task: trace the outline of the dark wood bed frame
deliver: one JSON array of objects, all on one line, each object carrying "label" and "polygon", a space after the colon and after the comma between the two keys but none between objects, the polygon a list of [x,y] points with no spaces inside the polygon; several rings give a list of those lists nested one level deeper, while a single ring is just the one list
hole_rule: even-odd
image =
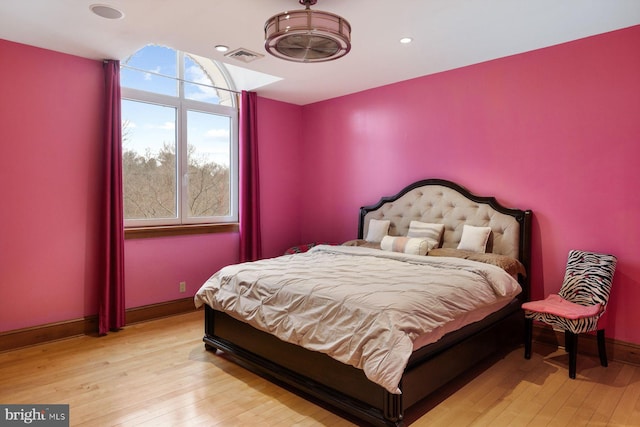
[{"label": "dark wood bed frame", "polygon": [[[314,352],[285,342],[205,305],[205,335],[203,339],[208,350],[220,350],[237,363],[270,380],[285,385],[306,397],[315,399],[355,418],[364,424],[387,426],[402,426],[405,411],[451,380],[492,354],[523,343],[524,317],[520,306],[529,296],[529,274],[526,277],[518,277],[524,291],[508,306],[480,321],[448,334],[437,342],[416,350],[410,358],[400,384],[402,395],[391,394],[383,388],[367,379],[361,370],[337,361],[322,353]],[[497,211],[515,218],[520,225],[519,238],[519,258],[529,273],[530,263],[531,211],[506,208],[498,203],[494,197],[478,197],[456,183],[438,179],[428,179],[411,184],[394,196],[382,198],[378,204],[360,208],[359,238],[363,238],[364,215],[388,202],[393,202],[408,192],[421,186],[438,185],[453,189],[468,199],[480,204],[487,204]]]}]

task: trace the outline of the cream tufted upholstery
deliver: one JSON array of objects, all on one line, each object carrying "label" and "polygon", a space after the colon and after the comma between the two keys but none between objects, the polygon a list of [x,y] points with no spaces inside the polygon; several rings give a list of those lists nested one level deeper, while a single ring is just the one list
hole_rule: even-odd
[{"label": "cream tufted upholstery", "polygon": [[480,203],[470,200],[452,188],[439,185],[428,185],[411,190],[396,200],[384,203],[379,209],[367,213],[364,218],[363,229],[363,235],[367,235],[368,223],[370,219],[389,219],[391,223],[389,230],[389,235],[398,236],[406,236],[411,220],[433,223],[441,223],[445,226],[441,248],[456,248],[460,240],[464,224],[476,226],[490,226],[492,231],[486,251],[518,258],[520,225],[515,218],[497,211],[486,203]]}]

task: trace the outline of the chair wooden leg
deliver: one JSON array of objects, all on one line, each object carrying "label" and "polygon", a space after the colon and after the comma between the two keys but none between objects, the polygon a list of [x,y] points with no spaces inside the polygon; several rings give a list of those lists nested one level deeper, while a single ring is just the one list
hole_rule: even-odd
[{"label": "chair wooden leg", "polygon": [[572,332],[565,331],[565,342],[567,349],[569,353],[569,376],[572,380],[576,378],[577,352],[578,334],[570,333]]},{"label": "chair wooden leg", "polygon": [[599,330],[597,330],[597,337],[598,349],[600,361],[602,366],[607,367],[608,365],[607,357],[606,353],[605,332],[604,328]]},{"label": "chair wooden leg", "polygon": [[533,319],[531,319],[525,318],[525,351],[524,355],[525,359],[530,359],[531,357],[532,339]]}]

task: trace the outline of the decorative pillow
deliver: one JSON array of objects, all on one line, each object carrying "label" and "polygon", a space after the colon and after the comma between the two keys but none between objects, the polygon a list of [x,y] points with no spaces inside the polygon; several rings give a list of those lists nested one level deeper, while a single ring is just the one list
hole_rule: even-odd
[{"label": "decorative pillow", "polygon": [[426,239],[405,237],[401,236],[390,236],[386,235],[382,240],[380,245],[382,250],[417,255],[426,255],[429,249],[429,243]]},{"label": "decorative pillow", "polygon": [[523,264],[517,259],[504,255],[489,253],[481,253],[451,248],[434,248],[428,252],[428,256],[441,256],[462,258],[494,265],[502,268],[513,276],[519,274],[526,278],[526,270]]},{"label": "decorative pillow", "polygon": [[491,227],[481,227],[466,225],[465,223],[460,242],[457,249],[466,250],[482,253],[486,253],[486,247],[491,231]]},{"label": "decorative pillow", "polygon": [[426,239],[429,243],[431,248],[435,248],[439,246],[444,229],[444,224],[431,223],[427,223],[413,220],[410,224],[407,236],[412,238],[414,237]]},{"label": "decorative pillow", "polygon": [[371,242],[381,242],[383,237],[388,234],[388,230],[390,225],[390,220],[382,220],[372,219],[369,221],[367,235],[365,238],[366,241]]}]

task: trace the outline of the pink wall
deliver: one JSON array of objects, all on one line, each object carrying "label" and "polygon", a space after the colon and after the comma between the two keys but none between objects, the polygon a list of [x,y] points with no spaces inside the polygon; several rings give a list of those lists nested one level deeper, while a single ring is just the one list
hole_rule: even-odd
[{"label": "pink wall", "polygon": [[261,218],[263,257],[270,257],[280,255],[288,248],[301,243],[301,222],[299,202],[303,183],[309,174],[301,168],[300,163],[302,148],[302,112],[301,107],[258,97],[258,122],[261,193]]},{"label": "pink wall", "polygon": [[0,213],[0,331],[80,317],[96,312],[97,247],[98,189],[98,173],[100,164],[103,84],[102,63],[0,40],[0,150],[0,194],[2,198]]},{"label": "pink wall", "polygon": [[505,205],[534,210],[533,260],[533,298],[537,298],[559,289],[568,250],[574,248],[614,253],[619,259],[609,314],[613,321],[607,335],[640,345],[640,312],[637,308],[640,297],[640,193],[637,188],[640,181],[640,54],[640,25],[631,28],[515,56],[395,84],[303,107],[304,133],[303,170],[310,171],[305,178],[307,188],[302,197],[303,240],[331,239],[339,241],[356,237],[358,207],[377,202],[381,195],[390,195],[416,179],[435,177],[453,180],[481,195],[494,195]]},{"label": "pink wall", "polygon": [[[159,238],[131,239],[125,241],[125,272],[126,308],[136,307],[184,298],[193,296],[208,277],[223,266],[238,262],[238,233],[220,233],[189,236],[179,236]],[[186,293],[179,293],[179,285],[182,281],[186,282]]]}]

